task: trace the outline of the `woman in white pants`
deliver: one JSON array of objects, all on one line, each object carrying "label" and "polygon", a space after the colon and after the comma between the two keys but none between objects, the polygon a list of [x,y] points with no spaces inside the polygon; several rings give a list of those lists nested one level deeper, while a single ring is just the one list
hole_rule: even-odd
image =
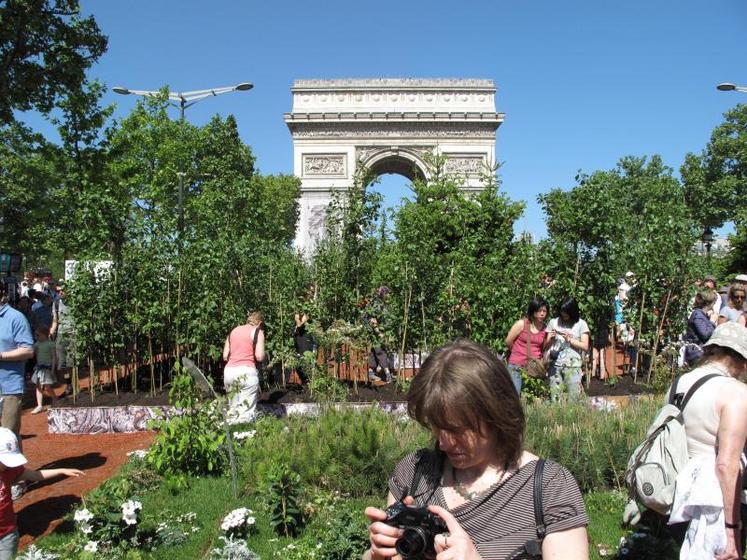
[{"label": "woman in white pants", "polygon": [[262,327],[263,317],[259,311],[253,311],[248,314],[246,324],[240,325],[233,329],[226,339],[223,351],[223,358],[226,363],[224,371],[224,385],[229,397],[229,422],[234,423],[241,423],[250,422],[254,419],[259,392],[259,378],[256,363],[263,360],[265,356],[265,342],[264,331]]}]

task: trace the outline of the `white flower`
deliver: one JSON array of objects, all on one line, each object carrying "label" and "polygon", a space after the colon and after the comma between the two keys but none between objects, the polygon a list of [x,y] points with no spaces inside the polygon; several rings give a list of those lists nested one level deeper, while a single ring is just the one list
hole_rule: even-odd
[{"label": "white flower", "polygon": [[144,450],[140,449],[142,450],[134,450],[130,452],[126,453],[128,457],[133,457],[133,456],[138,459],[143,459],[147,456],[148,450]]},{"label": "white flower", "polygon": [[234,434],[233,433],[233,438],[239,441],[246,439],[250,439],[254,437],[256,434],[256,430],[251,430],[243,432],[238,432]]},{"label": "white flower", "polygon": [[92,513],[88,510],[84,508],[76,511],[74,515],[74,520],[77,522],[85,522],[90,521],[94,517]]},{"label": "white flower", "polygon": [[92,533],[93,529],[92,525],[86,521],[85,521],[80,524],[80,528],[81,532],[85,534],[89,534]]},{"label": "white flower", "polygon": [[254,512],[246,508],[237,508],[226,515],[221,525],[221,529],[225,532],[240,528],[245,525],[252,525],[256,522],[256,518],[249,516]]},{"label": "white flower", "polygon": [[95,541],[87,541],[89,542],[85,545],[84,550],[88,552],[97,552],[98,548],[98,543]]},{"label": "white flower", "polygon": [[133,525],[137,523],[137,511],[142,510],[142,504],[138,501],[129,500],[121,505],[122,511],[122,520],[128,525]]},{"label": "white flower", "polygon": [[123,513],[134,513],[135,511],[142,510],[142,504],[138,501],[128,500],[121,505]]}]

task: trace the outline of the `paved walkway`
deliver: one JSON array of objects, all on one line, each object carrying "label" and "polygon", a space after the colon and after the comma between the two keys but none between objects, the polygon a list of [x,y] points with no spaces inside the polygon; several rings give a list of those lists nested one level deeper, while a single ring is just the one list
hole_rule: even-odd
[{"label": "paved walkway", "polygon": [[147,448],[155,435],[151,432],[123,434],[67,435],[48,435],[46,413],[31,415],[27,408],[22,417],[22,432],[23,451],[29,461],[28,466],[35,469],[69,467],[82,469],[87,474],[78,478],[62,478],[36,484],[15,504],[21,538],[19,547],[24,548],[39,537],[50,533],[59,525],[63,516],[81,501],[81,496],[93,489],[115,474],[121,465],[128,460],[127,453],[133,450]]}]

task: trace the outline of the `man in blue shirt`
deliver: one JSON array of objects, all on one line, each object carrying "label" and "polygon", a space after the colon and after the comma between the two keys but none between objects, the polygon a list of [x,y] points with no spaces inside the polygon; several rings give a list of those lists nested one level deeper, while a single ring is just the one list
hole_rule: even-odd
[{"label": "man in blue shirt", "polygon": [[8,304],[8,297],[6,293],[6,285],[0,282],[0,392],[3,397],[3,407],[0,425],[13,431],[21,442],[20,430],[22,403],[25,386],[25,362],[33,356],[33,339],[30,326],[25,316]]}]

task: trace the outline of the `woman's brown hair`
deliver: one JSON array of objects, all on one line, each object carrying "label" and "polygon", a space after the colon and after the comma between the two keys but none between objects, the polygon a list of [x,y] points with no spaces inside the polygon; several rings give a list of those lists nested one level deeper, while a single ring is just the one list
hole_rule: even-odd
[{"label": "woman's brown hair", "polygon": [[412,382],[407,398],[409,415],[423,426],[458,432],[470,430],[495,439],[499,456],[510,465],[519,461],[522,452],[525,423],[525,416],[521,402],[505,365],[485,346],[466,339],[460,339],[431,353]]},{"label": "woman's brown hair", "polygon": [[259,311],[249,311],[247,318],[247,322],[252,325],[258,325],[264,321],[264,315]]}]

